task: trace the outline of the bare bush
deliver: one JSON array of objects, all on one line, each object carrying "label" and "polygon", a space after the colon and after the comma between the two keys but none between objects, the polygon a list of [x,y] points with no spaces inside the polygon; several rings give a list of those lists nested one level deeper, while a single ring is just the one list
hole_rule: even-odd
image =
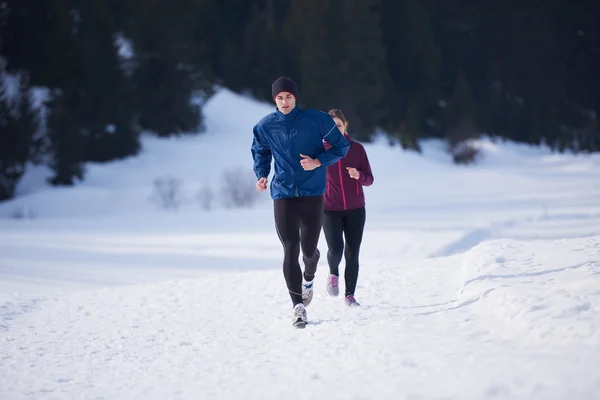
[{"label": "bare bush", "polygon": [[31,209],[25,209],[23,206],[12,211],[11,215],[10,213],[10,218],[15,219],[32,219],[36,218],[36,216],[35,212]]},{"label": "bare bush", "polygon": [[210,210],[216,197],[211,188],[206,184],[199,190],[196,197],[202,208],[206,210]]},{"label": "bare bush", "polygon": [[256,203],[259,198],[259,194],[256,190],[256,179],[252,173],[247,170],[240,167],[225,170],[222,176],[221,195],[224,206],[228,208],[250,208]]},{"label": "bare bush", "polygon": [[155,178],[154,183],[154,190],[152,196],[159,204],[163,209],[178,209],[181,202],[181,181],[173,177],[162,177],[160,178]]},{"label": "bare bush", "polygon": [[474,145],[473,140],[479,138],[478,127],[473,118],[467,116],[462,118],[454,123],[450,130],[447,139],[449,151],[453,158],[454,163],[459,164],[470,164],[478,161],[481,154],[480,150]]},{"label": "bare bush", "polygon": [[481,156],[480,150],[473,144],[467,141],[461,142],[454,146],[451,151],[453,158],[454,163],[459,164],[470,164],[478,161]]}]

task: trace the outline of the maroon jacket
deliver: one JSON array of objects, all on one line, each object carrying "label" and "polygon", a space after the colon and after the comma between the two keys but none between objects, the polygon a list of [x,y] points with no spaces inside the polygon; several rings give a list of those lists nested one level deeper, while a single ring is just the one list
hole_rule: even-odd
[{"label": "maroon jacket", "polygon": [[[363,186],[370,186],[374,180],[368,158],[364,147],[359,143],[355,141],[345,134],[346,139],[350,142],[350,147],[346,156],[334,164],[327,167],[327,181],[326,192],[324,198],[324,210],[343,210],[356,209],[365,206],[365,198],[363,190]],[[351,178],[346,167],[351,167],[355,168],[359,171],[360,175],[358,180]],[[327,149],[331,146],[325,142],[325,148]]]}]

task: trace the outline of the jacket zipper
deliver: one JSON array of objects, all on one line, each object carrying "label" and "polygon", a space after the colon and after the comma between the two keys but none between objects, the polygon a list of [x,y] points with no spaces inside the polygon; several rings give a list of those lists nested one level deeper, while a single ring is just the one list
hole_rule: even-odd
[{"label": "jacket zipper", "polygon": [[340,183],[341,188],[342,192],[342,197],[344,206],[344,210],[346,210],[347,209],[345,192],[344,190],[344,186],[342,178],[343,178],[342,173],[342,169],[341,162],[338,162],[339,171]]}]

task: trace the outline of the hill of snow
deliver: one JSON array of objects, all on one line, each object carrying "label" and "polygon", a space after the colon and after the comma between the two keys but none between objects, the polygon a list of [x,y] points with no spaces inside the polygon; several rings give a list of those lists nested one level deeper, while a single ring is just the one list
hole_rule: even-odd
[{"label": "hill of snow", "polygon": [[[363,307],[348,310],[341,299],[327,296],[324,288],[327,271],[326,257],[322,257],[317,273],[315,298],[308,308],[309,327],[298,332],[291,325],[291,306],[281,271],[282,250],[274,229],[269,193],[257,194],[251,208],[227,207],[231,187],[254,187],[250,150],[252,125],[274,108],[222,90],[205,107],[207,132],[198,136],[164,139],[145,137],[140,156],[113,163],[87,165],[87,180],[72,188],[52,188],[43,183],[49,171],[31,168],[19,188],[18,198],[0,205],[0,399],[168,399],[226,398],[231,399],[595,399],[600,391],[600,163],[599,155],[554,154],[546,149],[484,139],[477,142],[485,156],[477,166],[454,166],[439,141],[425,142],[423,155],[388,146],[382,138],[366,145],[376,183],[367,189],[367,221],[356,297]],[[156,178],[181,184],[170,198],[177,209],[165,208],[156,191]],[[233,184],[224,184],[225,173],[232,172]],[[324,236],[318,247],[326,254]]]}]

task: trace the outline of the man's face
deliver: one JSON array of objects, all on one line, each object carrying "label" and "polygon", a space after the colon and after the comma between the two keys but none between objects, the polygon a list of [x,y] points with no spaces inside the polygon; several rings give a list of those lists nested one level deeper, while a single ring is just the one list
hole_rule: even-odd
[{"label": "man's face", "polygon": [[286,92],[281,92],[275,97],[275,101],[278,109],[281,113],[286,114],[290,112],[295,108],[296,104],[296,100],[293,94]]}]

